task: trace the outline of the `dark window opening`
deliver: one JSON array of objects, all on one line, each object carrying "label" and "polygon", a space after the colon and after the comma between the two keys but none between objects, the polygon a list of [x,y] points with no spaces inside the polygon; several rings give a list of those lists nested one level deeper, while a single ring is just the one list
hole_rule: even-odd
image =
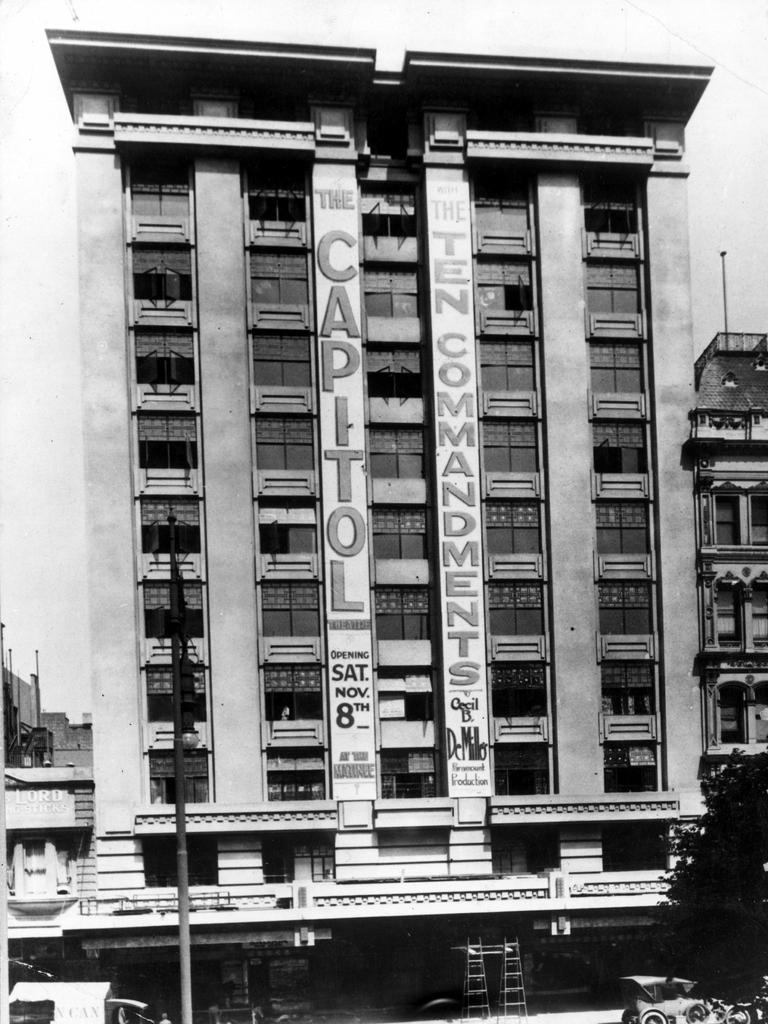
[{"label": "dark window opening", "polygon": [[136,367],[137,383],[155,386],[163,385],[173,388],[183,385],[195,384],[194,348],[191,336],[179,333],[142,331],[136,333]]},{"label": "dark window opening", "polygon": [[374,558],[380,559],[426,559],[426,511],[422,508],[395,508],[376,506],[372,513],[373,547]]},{"label": "dark window opening", "polygon": [[764,545],[768,544],[768,497],[764,496],[752,496],[750,500],[751,534],[751,543],[755,545]]},{"label": "dark window opening", "polygon": [[738,545],[740,541],[740,507],[739,498],[735,496],[716,496],[715,501],[715,543],[725,545]]},{"label": "dark window opening", "polygon": [[493,664],[491,670],[491,679],[492,715],[498,718],[536,717],[545,716],[547,709],[547,701],[544,666],[536,663],[522,664]]},{"label": "dark window opening", "polygon": [[[173,722],[174,717],[173,708],[173,676],[171,667],[147,667],[146,672],[146,679],[148,714],[149,721],[156,722]],[[205,695],[205,686],[202,666],[199,666],[199,672],[195,672],[194,680],[195,696],[193,715],[195,722],[205,722],[207,718],[207,711]]]},{"label": "dark window opening", "polygon": [[655,712],[653,669],[649,663],[615,662],[606,662],[601,665],[602,708],[604,713],[615,715],[649,715]]},{"label": "dark window opening", "polygon": [[260,550],[264,555],[315,553],[316,549],[316,526],[309,524],[298,524],[275,522],[261,523],[259,527],[260,541]]},{"label": "dark window opening", "polygon": [[180,557],[187,553],[199,553],[201,549],[200,528],[200,512],[199,503],[193,499],[178,498],[173,500],[143,498],[140,503],[141,515],[142,552],[158,554],[168,554],[170,550],[170,531],[167,518],[173,514],[176,518],[176,552]]},{"label": "dark window opening", "polygon": [[532,309],[532,295],[529,264],[521,262],[478,261],[476,269],[477,281],[477,298],[480,308],[487,311],[520,313]]},{"label": "dark window opening", "polygon": [[376,631],[378,640],[420,640],[429,639],[429,588],[405,587],[377,587],[374,594],[375,600]]},{"label": "dark window opening", "polygon": [[140,415],[138,419],[139,465],[146,469],[182,469],[187,472],[198,467],[197,454],[196,423],[194,417],[186,416],[150,416]]},{"label": "dark window opening", "polygon": [[596,473],[646,473],[647,463],[645,441],[645,429],[641,424],[608,422],[594,422],[593,427],[593,465]]},{"label": "dark window opening", "polygon": [[632,553],[640,554],[649,552],[648,529],[648,509],[645,504],[634,502],[597,502],[596,507],[597,551],[602,554],[621,553],[628,554]]},{"label": "dark window opening", "polygon": [[489,628],[491,635],[541,635],[544,630],[542,586],[536,583],[491,583],[488,587]]},{"label": "dark window opening", "polygon": [[311,386],[311,367],[309,338],[282,334],[265,335],[255,334],[253,342],[253,360],[254,380],[255,386],[307,387]]},{"label": "dark window opening", "polygon": [[719,586],[716,591],[716,625],[718,642],[738,642],[740,638],[740,618],[741,604],[733,587],[725,586]]},{"label": "dark window opening", "polygon": [[474,177],[474,211],[476,228],[482,233],[490,231],[514,236],[524,233],[528,227],[528,186],[526,181],[517,178],[505,169],[494,168],[478,172]]},{"label": "dark window opening", "polygon": [[657,787],[657,778],[655,748],[649,744],[608,743],[604,747],[604,787],[606,792],[640,792],[655,791]]},{"label": "dark window opening", "polygon": [[[173,753],[150,751],[149,756],[150,790],[150,799],[152,804],[175,804],[175,774]],[[207,752],[202,749],[192,752],[185,752],[184,758],[185,768],[185,800],[189,803],[207,802],[209,798],[208,779],[208,761]]]},{"label": "dark window opening", "polygon": [[599,626],[601,634],[626,635],[649,634],[652,630],[651,607],[651,588],[649,584],[630,582],[603,582],[598,585],[599,615]]},{"label": "dark window opening", "polygon": [[[142,586],[144,606],[144,615],[145,635],[149,637],[166,638],[171,635],[170,613],[171,603],[171,582],[144,582]],[[188,637],[204,637],[203,590],[202,584],[185,581],[183,585],[183,596],[184,600],[183,615],[184,631]]]},{"label": "dark window opening", "polygon": [[281,222],[285,224],[303,223],[306,218],[305,193],[305,173],[303,167],[295,164],[274,162],[265,162],[249,172],[249,191],[248,195],[249,219],[260,222]]},{"label": "dark window opening", "polygon": [[171,303],[175,301],[190,301],[192,297],[191,258],[189,250],[150,249],[133,249],[133,265],[134,299]]},{"label": "dark window opening", "polygon": [[295,720],[323,720],[323,704],[320,667],[312,665],[274,665],[264,667],[264,680],[266,715],[268,721]]},{"label": "dark window opening", "polygon": [[319,598],[317,585],[312,583],[302,583],[284,582],[262,584],[262,615],[263,635],[268,636],[318,636],[320,631]]},{"label": "dark window opening", "polygon": [[496,796],[509,796],[547,793],[549,788],[548,754],[545,746],[537,744],[497,746],[495,750],[494,765],[494,782]]},{"label": "dark window opening", "polygon": [[381,720],[399,720],[419,722],[434,721],[434,699],[431,680],[427,674],[416,673],[412,675],[380,669],[378,673],[378,683],[377,687],[379,715]]},{"label": "dark window opening", "polygon": [[[142,848],[144,864],[145,883],[146,887],[177,887],[176,840],[171,836],[142,837]],[[187,841],[189,884],[194,886],[218,884],[218,856],[217,839],[213,837],[189,835]]]},{"label": "dark window opening", "polygon": [[622,823],[602,826],[602,839],[603,870],[607,872],[622,871],[665,870],[667,865],[666,853],[667,849],[667,828],[660,823]]},{"label": "dark window opening", "polygon": [[740,686],[732,686],[726,685],[719,688],[717,696],[719,715],[719,734],[721,743],[746,743],[746,702],[744,689]]},{"label": "dark window opening", "polygon": [[559,831],[556,827],[519,826],[495,828],[491,830],[491,839],[493,874],[504,876],[524,874],[537,874],[546,871],[560,868],[560,850]]},{"label": "dark window opening", "polygon": [[369,397],[380,397],[390,399],[422,398],[422,385],[420,353],[417,348],[374,347],[369,346],[366,353],[366,361],[368,392]]},{"label": "dark window opening", "polygon": [[285,750],[275,753],[267,753],[267,788],[269,801],[290,801],[317,800],[325,798],[325,782],[324,761],[321,753],[315,753],[309,750]]},{"label": "dark window opening", "polygon": [[375,239],[386,237],[402,239],[416,236],[417,230],[415,207],[415,196],[412,190],[380,190],[374,191],[366,189],[362,197],[363,210],[362,219],[363,235]]},{"label": "dark window opening", "polygon": [[591,390],[600,393],[638,393],[643,390],[642,363],[639,345],[616,342],[592,342],[590,346]]},{"label": "dark window opening", "polygon": [[395,750],[381,752],[381,765],[382,799],[401,799],[435,797],[435,779],[434,752],[430,750]]},{"label": "dark window opening", "polygon": [[607,181],[599,179],[587,179],[584,186],[584,211],[585,227],[587,231],[596,233],[633,234],[637,232],[637,216],[636,185],[630,181]]}]

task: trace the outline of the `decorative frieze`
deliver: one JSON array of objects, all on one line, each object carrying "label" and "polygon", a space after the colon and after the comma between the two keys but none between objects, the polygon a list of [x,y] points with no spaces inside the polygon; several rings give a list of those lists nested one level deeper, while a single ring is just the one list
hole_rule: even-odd
[{"label": "decorative frieze", "polygon": [[315,126],[309,122],[287,122],[175,115],[144,115],[119,112],[114,115],[114,136],[116,144],[137,143],[179,143],[195,145],[288,150],[315,152]]},{"label": "decorative frieze", "polygon": [[653,141],[647,138],[575,135],[570,134],[511,133],[470,130],[467,134],[467,158],[485,157],[558,162],[592,162],[643,165],[650,166],[653,162]]}]

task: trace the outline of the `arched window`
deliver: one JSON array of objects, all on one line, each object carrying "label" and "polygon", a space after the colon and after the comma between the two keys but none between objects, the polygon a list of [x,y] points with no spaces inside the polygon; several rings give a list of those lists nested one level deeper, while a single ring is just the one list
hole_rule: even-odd
[{"label": "arched window", "polygon": [[718,694],[719,724],[720,743],[746,743],[745,728],[745,693],[742,687],[738,685],[725,685],[720,688]]},{"label": "arched window", "polygon": [[768,742],[768,683],[761,683],[756,686],[754,691],[755,695],[754,709],[755,721],[755,739],[758,743],[762,742],[764,743]]}]

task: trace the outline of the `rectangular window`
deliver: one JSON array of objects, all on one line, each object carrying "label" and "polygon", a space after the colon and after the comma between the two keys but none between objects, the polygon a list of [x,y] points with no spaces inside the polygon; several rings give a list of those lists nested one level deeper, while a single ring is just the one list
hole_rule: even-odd
[{"label": "rectangular window", "polygon": [[665,870],[667,866],[666,856],[667,840],[667,826],[663,823],[625,823],[603,825],[602,838],[603,870],[607,872]]},{"label": "rectangular window", "polygon": [[604,662],[601,666],[602,710],[604,714],[619,715],[649,715],[654,713],[655,707],[652,665],[644,662]]},{"label": "rectangular window", "polygon": [[539,512],[539,504],[528,502],[512,502],[488,501],[485,506],[486,542],[488,554],[520,554],[537,553],[541,551]]},{"label": "rectangular window", "polygon": [[138,415],[139,464],[144,469],[182,469],[186,471],[197,468],[197,455],[196,422],[194,416],[164,415]]},{"label": "rectangular window", "polygon": [[495,793],[499,796],[509,796],[547,793],[549,788],[548,771],[548,757],[546,747],[538,744],[497,745],[495,749],[494,770]]},{"label": "rectangular window", "polygon": [[429,639],[429,588],[405,587],[376,587],[375,594],[376,628],[378,640],[420,640]]},{"label": "rectangular window", "polygon": [[536,663],[507,664],[493,664],[491,669],[492,711],[494,717],[503,718],[526,717],[538,717],[546,714],[547,703],[544,666]]},{"label": "rectangular window", "polygon": [[307,387],[311,385],[310,343],[308,337],[283,334],[255,334],[253,341],[253,360],[254,380],[255,386]]},{"label": "rectangular window", "polygon": [[738,606],[734,589],[726,586],[719,586],[716,591],[716,625],[718,642],[739,641]]},{"label": "rectangular window", "polygon": [[602,554],[641,554],[649,551],[648,530],[648,509],[646,504],[635,502],[597,502],[596,507],[597,551]]},{"label": "rectangular window", "polygon": [[537,583],[490,583],[488,589],[489,625],[490,633],[495,636],[512,635],[541,635],[544,631],[542,586]]},{"label": "rectangular window", "polygon": [[323,720],[323,706],[320,667],[315,665],[272,665],[264,667],[264,683],[267,721],[296,720]]},{"label": "rectangular window", "polygon": [[320,630],[318,586],[312,583],[303,583],[284,582],[262,584],[262,612],[263,632],[265,636],[319,636]]},{"label": "rectangular window", "polygon": [[[166,582],[144,582],[142,586],[144,606],[144,620],[146,637],[170,637],[171,582]],[[204,637],[203,594],[202,584],[185,581],[183,585],[184,607],[184,631],[188,637]]]},{"label": "rectangular window", "polygon": [[426,511],[422,508],[400,508],[376,506],[372,512],[373,544],[374,557],[378,559],[426,559]]},{"label": "rectangular window", "polygon": [[422,385],[420,352],[418,348],[375,347],[368,346],[366,354],[366,362],[368,393],[370,398],[377,397],[391,399],[417,398],[422,396]]},{"label": "rectangular window", "polygon": [[434,720],[434,703],[431,677],[426,672],[409,674],[395,670],[390,673],[385,669],[379,669],[377,689],[379,717],[383,720],[430,721]]},{"label": "rectangular window", "polygon": [[[154,722],[173,722],[173,675],[171,667],[146,667],[146,680],[148,715],[148,720]],[[194,681],[196,699],[193,713],[195,722],[203,722],[207,720],[207,713],[205,695],[205,686],[202,666],[197,666],[201,670],[195,672]]]},{"label": "rectangular window", "polygon": [[[177,886],[177,872],[176,841],[173,836],[146,836],[141,839],[144,864],[145,884],[148,888]],[[189,884],[195,886],[218,884],[218,844],[215,836],[189,835],[187,841]]]},{"label": "rectangular window", "polygon": [[533,391],[535,387],[533,343],[526,341],[513,341],[504,339],[497,341],[481,340],[479,345],[481,388],[486,391]]},{"label": "rectangular window", "polygon": [[132,213],[136,217],[186,218],[189,214],[189,191],[188,168],[186,163],[160,162],[155,157],[150,165],[137,164],[131,166],[131,199]]},{"label": "rectangular window", "polygon": [[630,582],[598,583],[599,615],[599,626],[601,634],[628,635],[647,634],[652,631],[651,610],[651,589],[649,584]]},{"label": "rectangular window", "polygon": [[254,303],[281,306],[299,306],[308,304],[307,258],[303,254],[271,253],[257,251],[251,253],[250,260],[251,290]]},{"label": "rectangular window", "polygon": [[416,236],[415,194],[414,190],[366,189],[361,198],[363,210],[362,221],[363,235],[372,238],[388,237],[400,239]]},{"label": "rectangular window", "polygon": [[751,536],[751,543],[755,545],[764,545],[768,544],[768,497],[764,496],[752,496],[750,499]]},{"label": "rectangular window", "polygon": [[41,836],[18,839],[12,836],[6,848],[7,862],[7,886],[9,895],[24,899],[47,898],[62,895],[72,896],[77,894],[77,883],[75,875],[76,856],[67,836],[61,835],[54,839]]},{"label": "rectangular window", "polygon": [[269,222],[279,222],[289,225],[304,222],[306,218],[305,189],[305,173],[303,167],[292,163],[275,161],[265,162],[250,170],[248,176],[249,189],[248,194],[249,218],[260,223]]},{"label": "rectangular window", "polygon": [[424,464],[424,442],[422,429],[387,429],[370,427],[369,434],[370,460],[369,465],[371,476],[377,478],[424,479]]},{"label": "rectangular window", "polygon": [[740,541],[739,519],[740,515],[739,508],[739,498],[735,496],[716,496],[715,501],[715,543],[719,545],[738,545]]},{"label": "rectangular window", "polygon": [[512,827],[496,827],[491,830],[492,866],[494,875],[503,876],[538,873],[561,868],[559,832],[557,827],[516,825]]},{"label": "rectangular window", "polygon": [[257,469],[262,470],[310,470],[314,468],[313,436],[313,422],[310,418],[274,417],[260,417],[255,420]]},{"label": "rectangular window", "polygon": [[298,751],[282,750],[278,753],[267,753],[267,784],[269,801],[285,801],[318,800],[325,798],[325,777],[323,756],[310,751]]},{"label": "rectangular window", "polygon": [[188,249],[133,248],[133,278],[135,299],[169,304],[175,301],[190,301],[192,297],[191,256]]},{"label": "rectangular window", "polygon": [[635,314],[640,311],[640,302],[638,272],[634,265],[625,263],[612,263],[601,261],[587,264],[587,308],[590,313],[618,313]]},{"label": "rectangular window", "polygon": [[496,312],[510,312],[521,313],[532,308],[532,296],[529,264],[521,261],[478,261],[476,266],[477,286],[477,301],[481,310]]},{"label": "rectangular window", "polygon": [[172,388],[195,383],[194,349],[191,334],[156,331],[136,331],[136,367],[137,383],[150,385],[154,387],[163,385]]},{"label": "rectangular window", "polygon": [[595,233],[632,234],[637,233],[637,214],[636,185],[631,181],[606,181],[602,177],[595,179],[588,179],[584,185],[584,208],[585,230]]},{"label": "rectangular window", "polygon": [[641,792],[656,791],[657,781],[655,747],[649,744],[608,743],[604,744],[604,787],[606,793],[623,792]]},{"label": "rectangular window", "polygon": [[416,318],[419,314],[417,273],[409,271],[377,271],[365,270],[363,283],[365,312],[368,317],[401,318]]},{"label": "rectangular window", "polygon": [[640,424],[619,422],[593,422],[593,462],[595,473],[646,473],[647,467],[644,426]]},{"label": "rectangular window", "polygon": [[755,587],[752,592],[752,616],[753,636],[754,640],[759,642],[768,640],[768,589],[760,587]]},{"label": "rectangular window", "polygon": [[382,798],[387,799],[402,799],[435,797],[435,779],[434,752],[430,750],[419,750],[415,751],[401,750],[386,751],[382,750],[381,758]]},{"label": "rectangular window", "polygon": [[510,175],[508,170],[500,171],[494,168],[478,172],[474,178],[474,211],[476,228],[481,235],[490,232],[507,236],[518,236],[524,234],[528,227],[528,187],[524,180],[516,179]]},{"label": "rectangular window", "polygon": [[141,516],[142,551],[146,553],[159,554],[168,554],[170,549],[170,536],[168,518],[171,514],[176,517],[176,550],[179,555],[186,553],[199,553],[201,549],[200,538],[200,509],[197,499],[175,498],[171,500],[142,498],[140,502]]},{"label": "rectangular window", "polygon": [[[149,751],[150,799],[153,804],[175,804],[175,783],[174,754],[169,752]],[[185,778],[185,800],[189,803],[207,802],[209,798],[208,781],[208,762],[207,751],[199,750],[184,753]]]},{"label": "rectangular window", "polygon": [[487,420],[482,423],[482,459],[485,472],[523,472],[537,472],[537,457],[536,424],[515,420]]},{"label": "rectangular window", "polygon": [[641,353],[639,345],[616,342],[591,342],[590,347],[591,388],[596,393],[640,393],[643,389]]}]

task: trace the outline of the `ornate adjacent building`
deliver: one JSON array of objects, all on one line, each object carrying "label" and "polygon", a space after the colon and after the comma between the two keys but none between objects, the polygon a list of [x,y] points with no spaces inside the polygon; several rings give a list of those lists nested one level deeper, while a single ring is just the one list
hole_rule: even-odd
[{"label": "ornate adjacent building", "polygon": [[736,748],[751,753],[765,750],[768,739],[768,462],[768,342],[765,334],[718,333],[696,362],[696,407],[691,416],[691,448],[695,462],[699,588],[701,615],[701,660],[704,701],[705,758],[708,766],[721,761]]},{"label": "ornate adjacent building", "polygon": [[414,1006],[428,994],[460,990],[464,964],[452,948],[474,938],[520,937],[530,994],[601,991],[616,975],[650,966],[649,909],[661,898],[669,824],[696,811],[702,746],[690,474],[681,461],[693,386],[684,128],[710,76],[705,67],[407,53],[400,73],[377,72],[374,51],[52,31],[50,43],[73,118],[78,199],[81,342],[90,551],[88,571],[96,793],[96,874],[68,936],[71,972],[89,970],[145,998],[171,1000],[176,977],[170,608],[169,513],[177,516],[199,745],[186,759],[195,1004],[353,1006]]}]

